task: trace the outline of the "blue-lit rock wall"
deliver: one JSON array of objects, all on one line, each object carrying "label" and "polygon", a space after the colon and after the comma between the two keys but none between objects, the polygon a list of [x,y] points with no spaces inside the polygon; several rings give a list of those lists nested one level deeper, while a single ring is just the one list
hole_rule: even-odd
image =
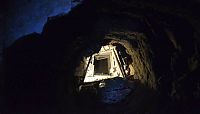
[{"label": "blue-lit rock wall", "polygon": [[13,0],[9,2],[8,1],[8,5],[6,15],[7,19],[6,20],[6,33],[5,42],[6,46],[8,46],[14,42],[12,41],[14,41],[20,37],[31,33],[34,32],[40,33],[41,32],[44,25],[47,20],[48,17],[55,16],[61,14],[63,14],[69,12],[73,5],[75,5],[75,3],[71,3],[71,0],[50,0],[52,1],[46,0]]},{"label": "blue-lit rock wall", "polygon": [[2,2],[0,2],[0,87],[3,83],[3,63],[2,65],[3,57],[3,49],[13,44],[13,42],[23,36],[34,32],[41,33],[44,25],[47,21],[48,17],[56,16],[57,15],[64,14],[68,13],[71,9],[72,8],[77,5],[77,2],[71,2],[71,0],[7,0],[6,3]]}]

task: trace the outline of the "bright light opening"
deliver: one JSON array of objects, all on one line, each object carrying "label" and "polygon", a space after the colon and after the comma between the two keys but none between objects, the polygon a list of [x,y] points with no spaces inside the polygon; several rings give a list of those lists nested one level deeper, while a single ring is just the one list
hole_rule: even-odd
[{"label": "bright light opening", "polygon": [[[132,70],[135,70],[131,67],[132,65],[132,59],[128,52],[128,51],[123,45],[116,43],[109,43],[109,45],[103,45],[98,52],[95,50],[89,53],[92,55],[87,54],[87,56],[84,56],[78,67],[76,69],[75,76],[77,77],[79,86],[78,87],[78,91],[82,96],[84,100],[87,96],[90,100],[90,96],[91,96],[97,100],[98,100],[103,103],[109,104],[113,104],[121,101],[133,90],[135,86],[133,85],[130,77],[133,77],[134,72],[133,74]],[[97,53],[92,53],[95,51]],[[98,49],[100,48],[96,48],[94,49]]]},{"label": "bright light opening", "polygon": [[107,46],[102,46],[99,52],[94,54],[89,57],[87,57],[86,62],[87,63],[86,70],[86,74],[84,80],[84,82],[92,82],[101,80],[108,79],[116,77],[125,77],[125,71],[124,71],[122,62],[116,49],[116,46],[110,45],[105,45]]}]

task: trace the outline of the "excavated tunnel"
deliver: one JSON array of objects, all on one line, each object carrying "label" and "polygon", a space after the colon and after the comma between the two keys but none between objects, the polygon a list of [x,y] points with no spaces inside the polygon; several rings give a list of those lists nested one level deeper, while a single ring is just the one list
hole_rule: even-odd
[{"label": "excavated tunnel", "polygon": [[[198,112],[200,90],[199,73],[199,46],[200,46],[198,22],[194,20],[190,14],[179,12],[173,12],[170,10],[178,8],[176,6],[165,9],[168,5],[162,8],[161,2],[157,4],[144,2],[113,0],[114,1],[94,0],[95,1],[86,0],[65,15],[49,18],[41,34],[34,33],[23,37],[18,40],[6,50],[5,59],[6,66],[5,89],[5,100],[6,98],[5,112],[13,111],[11,112],[30,113],[88,113],[86,114],[103,113],[114,114],[145,113],[156,114],[181,113],[185,114]],[[115,52],[115,50],[105,54],[99,54],[102,47],[109,46],[117,47]],[[95,74],[97,78],[100,74],[101,79],[93,78],[95,81],[84,83],[84,78],[95,76]],[[115,97],[113,102],[102,102],[102,96],[107,100],[107,96]],[[87,74],[88,68],[93,69]],[[112,58],[116,63],[110,62]],[[118,66],[112,65],[117,63]],[[111,65],[104,66],[109,63]]]}]

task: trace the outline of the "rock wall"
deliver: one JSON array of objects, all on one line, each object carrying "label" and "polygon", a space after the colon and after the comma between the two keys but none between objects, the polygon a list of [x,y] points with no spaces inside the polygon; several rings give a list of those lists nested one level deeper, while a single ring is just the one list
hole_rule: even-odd
[{"label": "rock wall", "polygon": [[[76,102],[77,101],[76,92],[76,82],[73,76],[75,69],[79,64],[82,57],[98,51],[104,40],[108,37],[117,41],[126,47],[133,60],[133,65],[136,73],[144,86],[158,92],[161,98],[160,105],[165,103],[163,113],[170,108],[173,113],[188,111],[194,112],[197,111],[199,96],[199,58],[199,15],[193,12],[199,8],[193,2],[189,2],[187,8],[183,8],[188,4],[181,4],[170,2],[166,4],[159,1],[158,2],[132,1],[113,0],[109,1],[105,0],[85,0],[82,4],[73,9],[69,14],[62,16],[49,19],[45,26],[43,31],[40,35],[36,34],[28,35],[17,41],[10,47],[6,51],[6,61],[7,65],[6,70],[6,92],[8,101],[7,104],[11,110],[17,104],[17,111],[31,111],[35,112],[41,110],[45,112],[47,109],[56,110],[63,112],[72,112],[78,109]],[[165,104],[169,101],[174,103],[170,104]],[[128,107],[132,107],[131,102]],[[72,106],[67,109],[66,106]],[[188,8],[193,5],[195,7]],[[16,100],[16,104],[12,102]],[[176,106],[175,110],[172,109]],[[28,103],[30,105],[24,105]],[[146,96],[141,97],[145,98]]]}]

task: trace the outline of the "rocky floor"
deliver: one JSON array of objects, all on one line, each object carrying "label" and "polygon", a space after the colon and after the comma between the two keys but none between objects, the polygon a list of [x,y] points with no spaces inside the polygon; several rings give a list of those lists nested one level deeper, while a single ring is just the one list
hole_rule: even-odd
[{"label": "rocky floor", "polygon": [[75,113],[83,112],[88,113],[98,113],[98,114],[102,113],[115,114],[130,113],[141,112],[141,113],[145,112],[149,112],[153,111],[156,104],[157,100],[156,94],[152,91],[139,84],[137,81],[130,81],[122,79],[117,78],[115,79],[104,80],[105,86],[105,87],[98,88],[98,90],[92,89],[86,92],[87,91],[82,92],[79,97],[80,98],[79,105],[79,111]]}]

